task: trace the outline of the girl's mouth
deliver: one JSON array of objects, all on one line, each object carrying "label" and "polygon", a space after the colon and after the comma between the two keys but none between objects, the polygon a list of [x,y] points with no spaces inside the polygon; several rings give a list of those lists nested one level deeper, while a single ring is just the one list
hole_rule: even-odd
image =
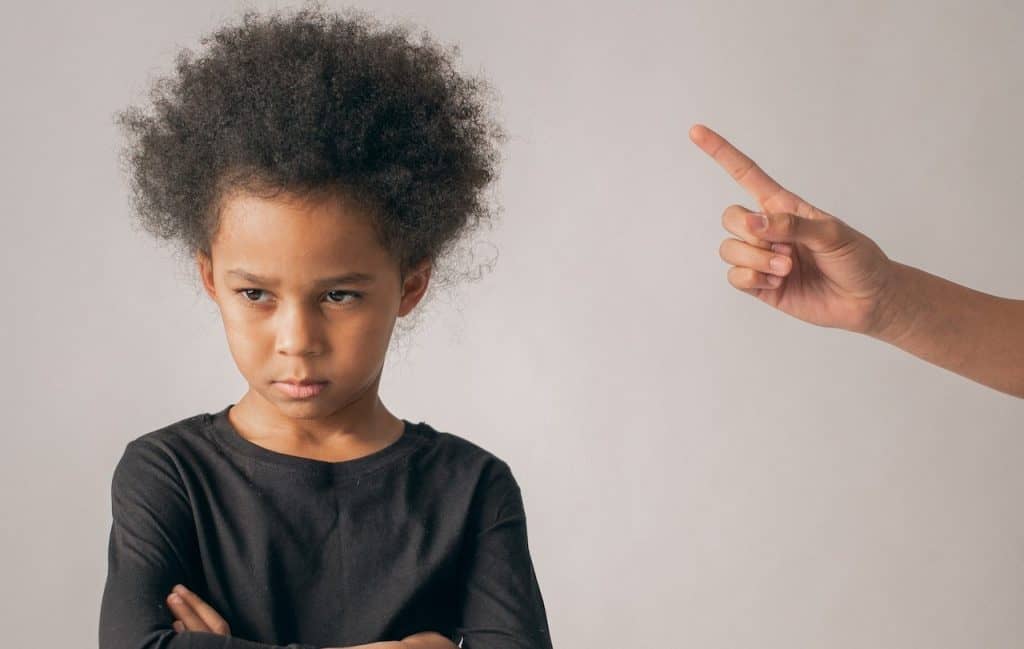
[{"label": "girl's mouth", "polygon": [[319,394],[328,383],[325,381],[299,384],[295,383],[283,382],[278,381],[273,383],[276,388],[287,396],[297,399],[302,399],[311,398]]}]

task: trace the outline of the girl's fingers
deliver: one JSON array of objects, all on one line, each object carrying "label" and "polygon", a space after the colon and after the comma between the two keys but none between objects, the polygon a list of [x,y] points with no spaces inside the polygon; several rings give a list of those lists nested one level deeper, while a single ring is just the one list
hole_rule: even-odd
[{"label": "girl's fingers", "polygon": [[183,624],[180,620],[176,620],[172,625],[173,628],[178,632],[182,632],[186,629],[185,628]]},{"label": "girl's fingers", "polygon": [[745,267],[766,275],[787,276],[794,266],[789,254],[767,250],[737,239],[726,239],[721,245],[719,250],[720,256],[723,260],[735,266]]},{"label": "girl's fingers", "polygon": [[[179,594],[187,605],[198,615],[209,631],[222,635],[230,635],[230,629],[227,623],[217,612],[214,608],[204,601],[197,595],[180,584],[175,588],[175,592]],[[188,620],[183,620],[187,624]]]},{"label": "girl's fingers", "polygon": [[188,602],[174,593],[167,597],[169,607],[174,615],[184,625],[185,629],[193,631],[211,631],[200,617],[192,608]]}]

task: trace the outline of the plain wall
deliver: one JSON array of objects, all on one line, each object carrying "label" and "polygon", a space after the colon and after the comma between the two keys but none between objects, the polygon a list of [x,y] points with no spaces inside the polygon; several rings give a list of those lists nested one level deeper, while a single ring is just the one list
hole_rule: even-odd
[{"label": "plain wall", "polygon": [[[638,647],[732,648],[1017,647],[1024,636],[1024,403],[871,339],[794,320],[730,286],[719,252],[724,208],[753,200],[686,137],[697,121],[718,130],[785,186],[875,239],[890,257],[988,293],[1024,299],[1024,217],[1016,210],[1024,175],[1024,75],[1020,50],[1024,5],[1008,2],[673,2],[395,2],[358,4],[386,20],[405,19],[460,47],[463,71],[486,76],[500,92],[500,118],[510,134],[496,191],[501,220],[479,238],[498,253],[492,272],[431,304],[420,326],[386,365],[380,395],[394,414],[469,438],[508,461],[523,489],[532,552],[556,649]],[[285,4],[190,1],[22,3],[7,10],[0,40],[2,157],[3,370],[0,383],[8,430],[0,439],[4,583],[0,608],[6,645],[30,647],[94,646],[106,567],[112,470],[128,441],[173,421],[233,404],[246,388],[229,354],[216,307],[183,278],[168,251],[132,228],[127,183],[118,166],[114,112],[143,101],[150,78],[171,71],[173,54],[245,8]]]}]

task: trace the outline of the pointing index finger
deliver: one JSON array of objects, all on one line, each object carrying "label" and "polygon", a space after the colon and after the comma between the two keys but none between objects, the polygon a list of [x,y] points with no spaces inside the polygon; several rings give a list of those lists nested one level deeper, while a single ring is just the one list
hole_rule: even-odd
[{"label": "pointing index finger", "polygon": [[762,170],[756,163],[713,130],[701,124],[696,124],[689,130],[689,137],[694,143],[710,156],[760,204],[763,205],[774,196],[786,190]]}]

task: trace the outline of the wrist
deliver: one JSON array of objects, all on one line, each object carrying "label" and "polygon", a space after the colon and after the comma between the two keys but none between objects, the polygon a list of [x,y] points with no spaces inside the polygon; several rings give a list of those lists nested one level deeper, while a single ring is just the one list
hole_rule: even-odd
[{"label": "wrist", "polygon": [[914,268],[895,261],[890,261],[886,279],[873,310],[868,326],[861,333],[894,345],[902,336],[907,329],[912,316],[911,299]]}]

